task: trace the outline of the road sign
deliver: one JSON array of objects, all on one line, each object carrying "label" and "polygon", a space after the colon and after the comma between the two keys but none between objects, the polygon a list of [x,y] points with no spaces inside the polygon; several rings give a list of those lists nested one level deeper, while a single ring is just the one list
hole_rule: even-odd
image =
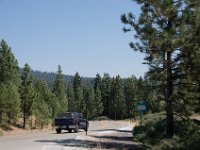
[{"label": "road sign", "polygon": [[144,101],[140,101],[136,103],[137,108],[138,112],[140,115],[140,122],[142,125],[142,116],[146,110],[146,102]]},{"label": "road sign", "polygon": [[139,110],[145,111],[146,109],[146,105],[138,105],[137,108]]},{"label": "road sign", "polygon": [[145,110],[146,112],[146,105],[145,101],[140,101],[136,103],[138,112],[141,114],[139,115],[143,115],[144,113]]}]

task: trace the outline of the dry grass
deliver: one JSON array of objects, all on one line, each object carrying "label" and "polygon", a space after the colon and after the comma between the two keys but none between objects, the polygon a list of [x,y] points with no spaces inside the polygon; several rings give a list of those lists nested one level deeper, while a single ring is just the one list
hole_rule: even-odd
[{"label": "dry grass", "polygon": [[52,127],[48,127],[43,129],[25,129],[16,127],[11,125],[10,128],[12,129],[8,130],[4,130],[0,129],[0,136],[8,136],[19,135],[24,134],[35,133],[44,132],[48,132],[52,131]]}]

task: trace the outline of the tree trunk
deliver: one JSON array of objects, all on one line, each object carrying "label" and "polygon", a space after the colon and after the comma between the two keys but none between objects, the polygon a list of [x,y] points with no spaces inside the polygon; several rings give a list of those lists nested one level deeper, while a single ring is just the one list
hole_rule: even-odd
[{"label": "tree trunk", "polygon": [[167,75],[166,92],[166,116],[167,114],[166,123],[166,136],[167,138],[171,138],[172,137],[174,133],[174,129],[173,114],[172,100],[171,97],[173,93],[173,88],[172,73],[171,58],[172,60],[171,55],[171,51],[167,51]]},{"label": "tree trunk", "polygon": [[199,105],[197,109],[197,110],[200,114],[200,79],[198,82],[198,101]]},{"label": "tree trunk", "polygon": [[25,130],[26,126],[26,99],[24,103],[23,114],[23,127]]}]

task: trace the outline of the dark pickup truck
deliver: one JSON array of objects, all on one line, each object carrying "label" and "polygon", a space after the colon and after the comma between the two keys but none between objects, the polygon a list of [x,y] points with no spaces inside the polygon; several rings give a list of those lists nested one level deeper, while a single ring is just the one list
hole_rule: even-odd
[{"label": "dark pickup truck", "polygon": [[86,120],[83,116],[82,113],[72,112],[67,112],[65,113],[59,113],[55,119],[55,123],[56,131],[57,133],[61,133],[62,130],[68,130],[68,132],[72,132],[73,129],[74,132],[78,132],[80,128],[81,129],[85,129],[83,130],[87,131],[89,124],[88,120],[86,125]]}]

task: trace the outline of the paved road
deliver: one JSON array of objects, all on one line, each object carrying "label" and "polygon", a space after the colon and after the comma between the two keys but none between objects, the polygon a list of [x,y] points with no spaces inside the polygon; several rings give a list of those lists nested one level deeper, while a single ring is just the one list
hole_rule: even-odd
[{"label": "paved road", "polygon": [[[40,133],[34,133],[15,136],[0,137],[0,150],[65,150],[88,149],[111,149],[114,145],[113,149],[117,149],[115,142],[117,142],[119,149],[126,147],[127,145],[128,149],[135,149],[135,143],[132,143],[131,130],[132,126],[130,126],[128,122],[120,121],[93,121],[95,122],[90,122],[90,128],[89,126],[88,136],[85,136],[85,134],[84,130],[80,130],[79,133],[71,133],[65,132],[65,131],[60,134],[56,134],[55,131],[44,132]],[[124,143],[120,143],[121,140]],[[120,148],[120,146],[124,146],[122,147]],[[124,139],[123,137],[124,134]]]}]

